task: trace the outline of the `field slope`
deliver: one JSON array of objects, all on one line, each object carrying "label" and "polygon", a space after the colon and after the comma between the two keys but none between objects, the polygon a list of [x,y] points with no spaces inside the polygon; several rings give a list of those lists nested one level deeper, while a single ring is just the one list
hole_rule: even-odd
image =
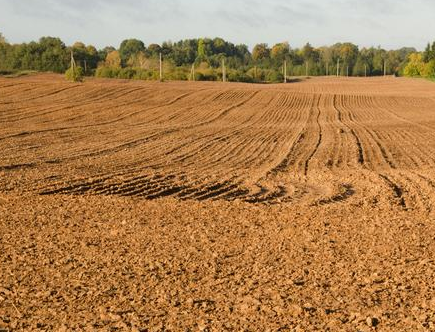
[{"label": "field slope", "polygon": [[435,277],[435,86],[428,81],[397,78],[314,78],[286,85],[256,85],[229,83],[181,82],[156,83],[91,79],[83,84],[67,83],[58,75],[40,75],[0,80],[0,329],[97,329],[180,330],[253,330],[308,331],[375,330],[386,331],[435,329],[435,294],[432,284]]}]

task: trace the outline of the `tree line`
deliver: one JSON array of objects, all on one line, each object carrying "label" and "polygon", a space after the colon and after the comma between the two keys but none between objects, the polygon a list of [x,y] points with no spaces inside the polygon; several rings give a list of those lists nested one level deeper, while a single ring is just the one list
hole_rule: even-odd
[{"label": "tree line", "polygon": [[159,59],[161,54],[163,61],[164,79],[185,80],[191,79],[200,80],[221,80],[223,60],[226,68],[226,76],[229,81],[252,82],[276,82],[284,80],[284,62],[289,76],[313,76],[320,75],[365,76],[394,75],[435,77],[435,43],[429,44],[424,52],[419,52],[415,49],[406,47],[395,50],[386,50],[380,47],[360,48],[352,43],[337,43],[331,46],[314,47],[308,43],[300,48],[293,48],[286,42],[276,44],[271,47],[263,43],[255,45],[251,52],[247,46],[242,44],[236,45],[221,38],[201,38],[145,45],[143,41],[136,39],[128,39],[123,41],[118,48],[109,46],[101,49],[79,42],[67,47],[61,39],[52,37],[42,37],[36,42],[17,44],[10,44],[0,32],[0,72],[24,70],[48,71],[62,73],[69,68],[71,51],[77,64],[86,76],[152,80],[159,79]]},{"label": "tree line", "polygon": [[435,41],[431,45],[429,42],[424,52],[418,53],[414,53],[410,54],[407,65],[404,69],[404,75],[411,77],[423,77],[433,79],[435,79]]}]

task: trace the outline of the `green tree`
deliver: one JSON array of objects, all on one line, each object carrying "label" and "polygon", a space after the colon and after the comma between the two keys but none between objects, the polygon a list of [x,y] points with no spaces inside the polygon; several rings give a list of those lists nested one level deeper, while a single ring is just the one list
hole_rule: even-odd
[{"label": "green tree", "polygon": [[99,61],[100,61],[99,54],[96,48],[92,45],[88,45],[86,48],[86,53],[87,67],[89,72],[89,69],[93,69],[97,68]]},{"label": "green tree", "polygon": [[228,54],[227,53],[227,42],[226,42],[221,38],[216,38],[214,39],[213,40],[212,47],[213,53],[219,54],[223,53],[227,55],[230,55]]},{"label": "green tree", "polygon": [[435,78],[435,59],[433,60],[428,61],[430,62],[425,63],[423,69],[421,73],[422,76],[428,78]]},{"label": "green tree", "polygon": [[202,39],[200,39],[198,43],[198,58],[201,59],[205,59],[206,57],[206,53],[204,40]]},{"label": "green tree", "polygon": [[318,53],[316,54],[314,47],[312,47],[310,43],[306,43],[302,49],[300,50],[300,54],[304,60],[305,61],[316,61],[318,57]]},{"label": "green tree", "polygon": [[267,44],[263,43],[255,45],[255,46],[253,50],[252,55],[253,60],[257,62],[262,60],[269,59],[270,57],[270,50]]},{"label": "green tree", "polygon": [[357,60],[358,55],[359,51],[357,46],[351,43],[342,43],[340,49],[340,57],[342,60],[343,67],[342,74],[347,74],[351,75],[354,66]]},{"label": "green tree", "polygon": [[384,62],[386,59],[386,54],[387,52],[383,49],[379,47],[377,48],[372,48],[372,53],[373,51],[372,58],[372,62],[373,66],[372,73],[375,75],[383,75],[384,67]]},{"label": "green tree", "polygon": [[124,67],[127,63],[127,62],[131,56],[136,54],[140,52],[145,52],[145,46],[143,42],[137,39],[127,39],[123,41],[122,42],[119,49],[119,54],[121,59],[121,63]]},{"label": "green tree", "polygon": [[435,42],[433,42],[432,45],[429,43],[428,43],[426,48],[424,52],[423,53],[423,60],[424,62],[428,62],[432,60],[435,60]]},{"label": "green tree", "polygon": [[298,55],[301,60],[299,63],[300,67],[298,69],[298,75],[304,75],[306,74],[311,75],[317,75],[320,73],[319,68],[320,56],[320,52],[313,47],[312,47],[310,43],[306,43],[304,47],[297,52]]},{"label": "green tree", "polygon": [[[318,49],[320,57],[321,65],[323,68],[323,72],[324,74],[328,73],[329,75],[333,74],[335,62],[334,61],[334,55],[333,48],[331,47],[323,46]],[[325,68],[328,67],[328,69]]]},{"label": "green tree", "polygon": [[207,60],[209,56],[213,54],[212,49],[212,40],[208,38],[201,38],[203,39],[199,39],[198,43],[197,52],[197,57],[199,62]]},{"label": "green tree", "polygon": [[[83,68],[85,67],[85,62],[87,62],[87,50],[85,44],[84,44],[81,42],[77,42],[72,45],[71,49],[73,52],[76,63]],[[89,64],[86,64],[86,68],[87,66]]]},{"label": "green tree", "polygon": [[271,50],[270,55],[272,60],[273,60],[277,63],[275,64],[281,65],[284,60],[289,57],[290,51],[290,47],[288,42],[282,42],[284,43],[279,43],[274,45]]},{"label": "green tree", "polygon": [[235,46],[236,57],[238,58],[242,65],[248,65],[252,58],[247,45],[243,44],[240,44]]},{"label": "green tree", "polygon": [[151,44],[148,46],[147,53],[152,57],[157,57],[161,51],[161,46],[157,44]]},{"label": "green tree", "polygon": [[65,45],[59,38],[49,37],[43,37],[37,42],[32,42],[28,44],[23,44],[16,48],[17,53],[13,56],[19,61],[15,63],[15,69],[20,69],[24,70],[26,69],[42,71],[51,71],[60,73],[65,71],[68,67],[69,55]]}]

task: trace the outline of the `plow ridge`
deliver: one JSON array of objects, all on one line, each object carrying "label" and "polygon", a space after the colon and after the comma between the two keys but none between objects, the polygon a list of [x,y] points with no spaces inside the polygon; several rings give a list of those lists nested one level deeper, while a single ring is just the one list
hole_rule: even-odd
[{"label": "plow ridge", "polygon": [[212,201],[221,200],[232,201],[236,199],[250,204],[311,204],[316,205],[347,204],[363,197],[368,192],[375,196],[366,200],[375,203],[379,198],[369,188],[368,178],[381,183],[379,196],[389,197],[390,202],[406,210],[432,212],[433,191],[432,168],[435,164],[434,103],[433,98],[416,90],[403,96],[393,91],[382,91],[389,83],[381,84],[378,92],[370,81],[362,79],[356,83],[332,82],[329,78],[308,80],[283,86],[199,84],[171,82],[152,84],[141,82],[93,81],[78,85],[67,84],[52,77],[53,82],[40,77],[0,82],[0,148],[4,153],[0,156],[1,188],[45,195],[100,195],[138,197],[149,200],[170,197],[180,200]]},{"label": "plow ridge", "polygon": [[170,196],[176,197],[185,200],[197,200],[201,201],[210,200],[226,200],[230,201],[237,198],[248,203],[276,203],[278,199],[286,197],[287,192],[285,187],[280,186],[272,191],[266,188],[261,188],[260,192],[253,194],[239,182],[236,180],[228,180],[220,182],[204,182],[200,181],[182,182],[180,176],[173,175],[167,176],[160,175],[158,176],[145,176],[135,177],[132,181],[118,182],[111,182],[110,179],[103,178],[91,181],[84,181],[53,189],[40,190],[39,195],[81,195],[85,194],[96,195],[120,196],[129,197],[127,196],[142,197],[148,199],[155,199]]},{"label": "plow ridge", "polygon": [[379,175],[391,189],[393,193],[393,196],[396,198],[397,204],[405,210],[409,210],[405,200],[404,195],[404,191],[402,187],[396,183],[389,177],[387,175],[381,174]]},{"label": "plow ridge", "polygon": [[317,125],[316,135],[318,135],[318,138],[313,150],[311,152],[305,161],[304,166],[304,173],[306,177],[308,175],[309,165],[311,160],[314,156],[318,150],[322,142],[322,127],[319,120],[320,119],[321,111],[319,106],[320,98],[317,101],[316,109],[317,113],[316,120],[316,127]]},{"label": "plow ridge", "polygon": [[[346,114],[346,124],[350,130],[351,134],[354,136],[357,147],[358,155],[358,162],[371,164],[371,167],[377,168],[382,160],[390,169],[395,169],[396,165],[394,160],[391,156],[391,152],[387,148],[374,129],[368,125],[367,125],[365,121],[358,121],[354,114],[358,114],[364,110],[372,108],[369,98],[355,97],[351,97],[340,95],[334,107],[341,113],[343,110]],[[344,117],[342,114],[341,117],[344,122]]]},{"label": "plow ridge", "polygon": [[324,205],[333,203],[337,202],[341,202],[344,201],[355,194],[355,190],[351,184],[342,184],[341,187],[341,191],[335,195],[329,198],[322,199],[315,203],[314,205]]}]

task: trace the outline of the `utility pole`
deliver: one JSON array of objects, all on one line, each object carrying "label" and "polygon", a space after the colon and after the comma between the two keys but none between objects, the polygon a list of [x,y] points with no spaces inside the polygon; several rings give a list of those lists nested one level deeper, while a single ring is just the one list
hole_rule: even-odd
[{"label": "utility pole", "polygon": [[191,71],[191,80],[194,81],[195,81],[195,64],[192,64]]},{"label": "utility pole", "polygon": [[288,61],[284,60],[284,83],[287,83],[287,62]]},{"label": "utility pole", "polygon": [[327,63],[326,66],[325,70],[326,68],[326,76],[330,75],[329,74],[329,63]]},{"label": "utility pole", "polygon": [[160,69],[159,67],[160,75],[160,81],[163,81],[163,73],[162,58],[162,54],[160,51],[159,58],[159,63],[160,67],[159,65]]},{"label": "utility pole", "polygon": [[71,49],[71,67],[74,72],[75,70],[76,64],[74,59],[73,52]]},{"label": "utility pole", "polygon": [[347,76],[346,74],[347,78],[349,75],[349,66],[347,66],[346,71]]},{"label": "utility pole", "polygon": [[338,57],[337,62],[337,75],[336,75],[338,78],[339,74],[340,64],[340,60]]},{"label": "utility pole", "polygon": [[365,77],[367,77],[367,66],[365,63],[364,68]]},{"label": "utility pole", "polygon": [[386,60],[384,60],[384,78],[386,75]]},{"label": "utility pole", "polygon": [[306,76],[308,76],[308,61],[306,61]]},{"label": "utility pole", "polygon": [[226,82],[226,72],[225,63],[225,59],[222,59],[222,76],[223,82]]}]

